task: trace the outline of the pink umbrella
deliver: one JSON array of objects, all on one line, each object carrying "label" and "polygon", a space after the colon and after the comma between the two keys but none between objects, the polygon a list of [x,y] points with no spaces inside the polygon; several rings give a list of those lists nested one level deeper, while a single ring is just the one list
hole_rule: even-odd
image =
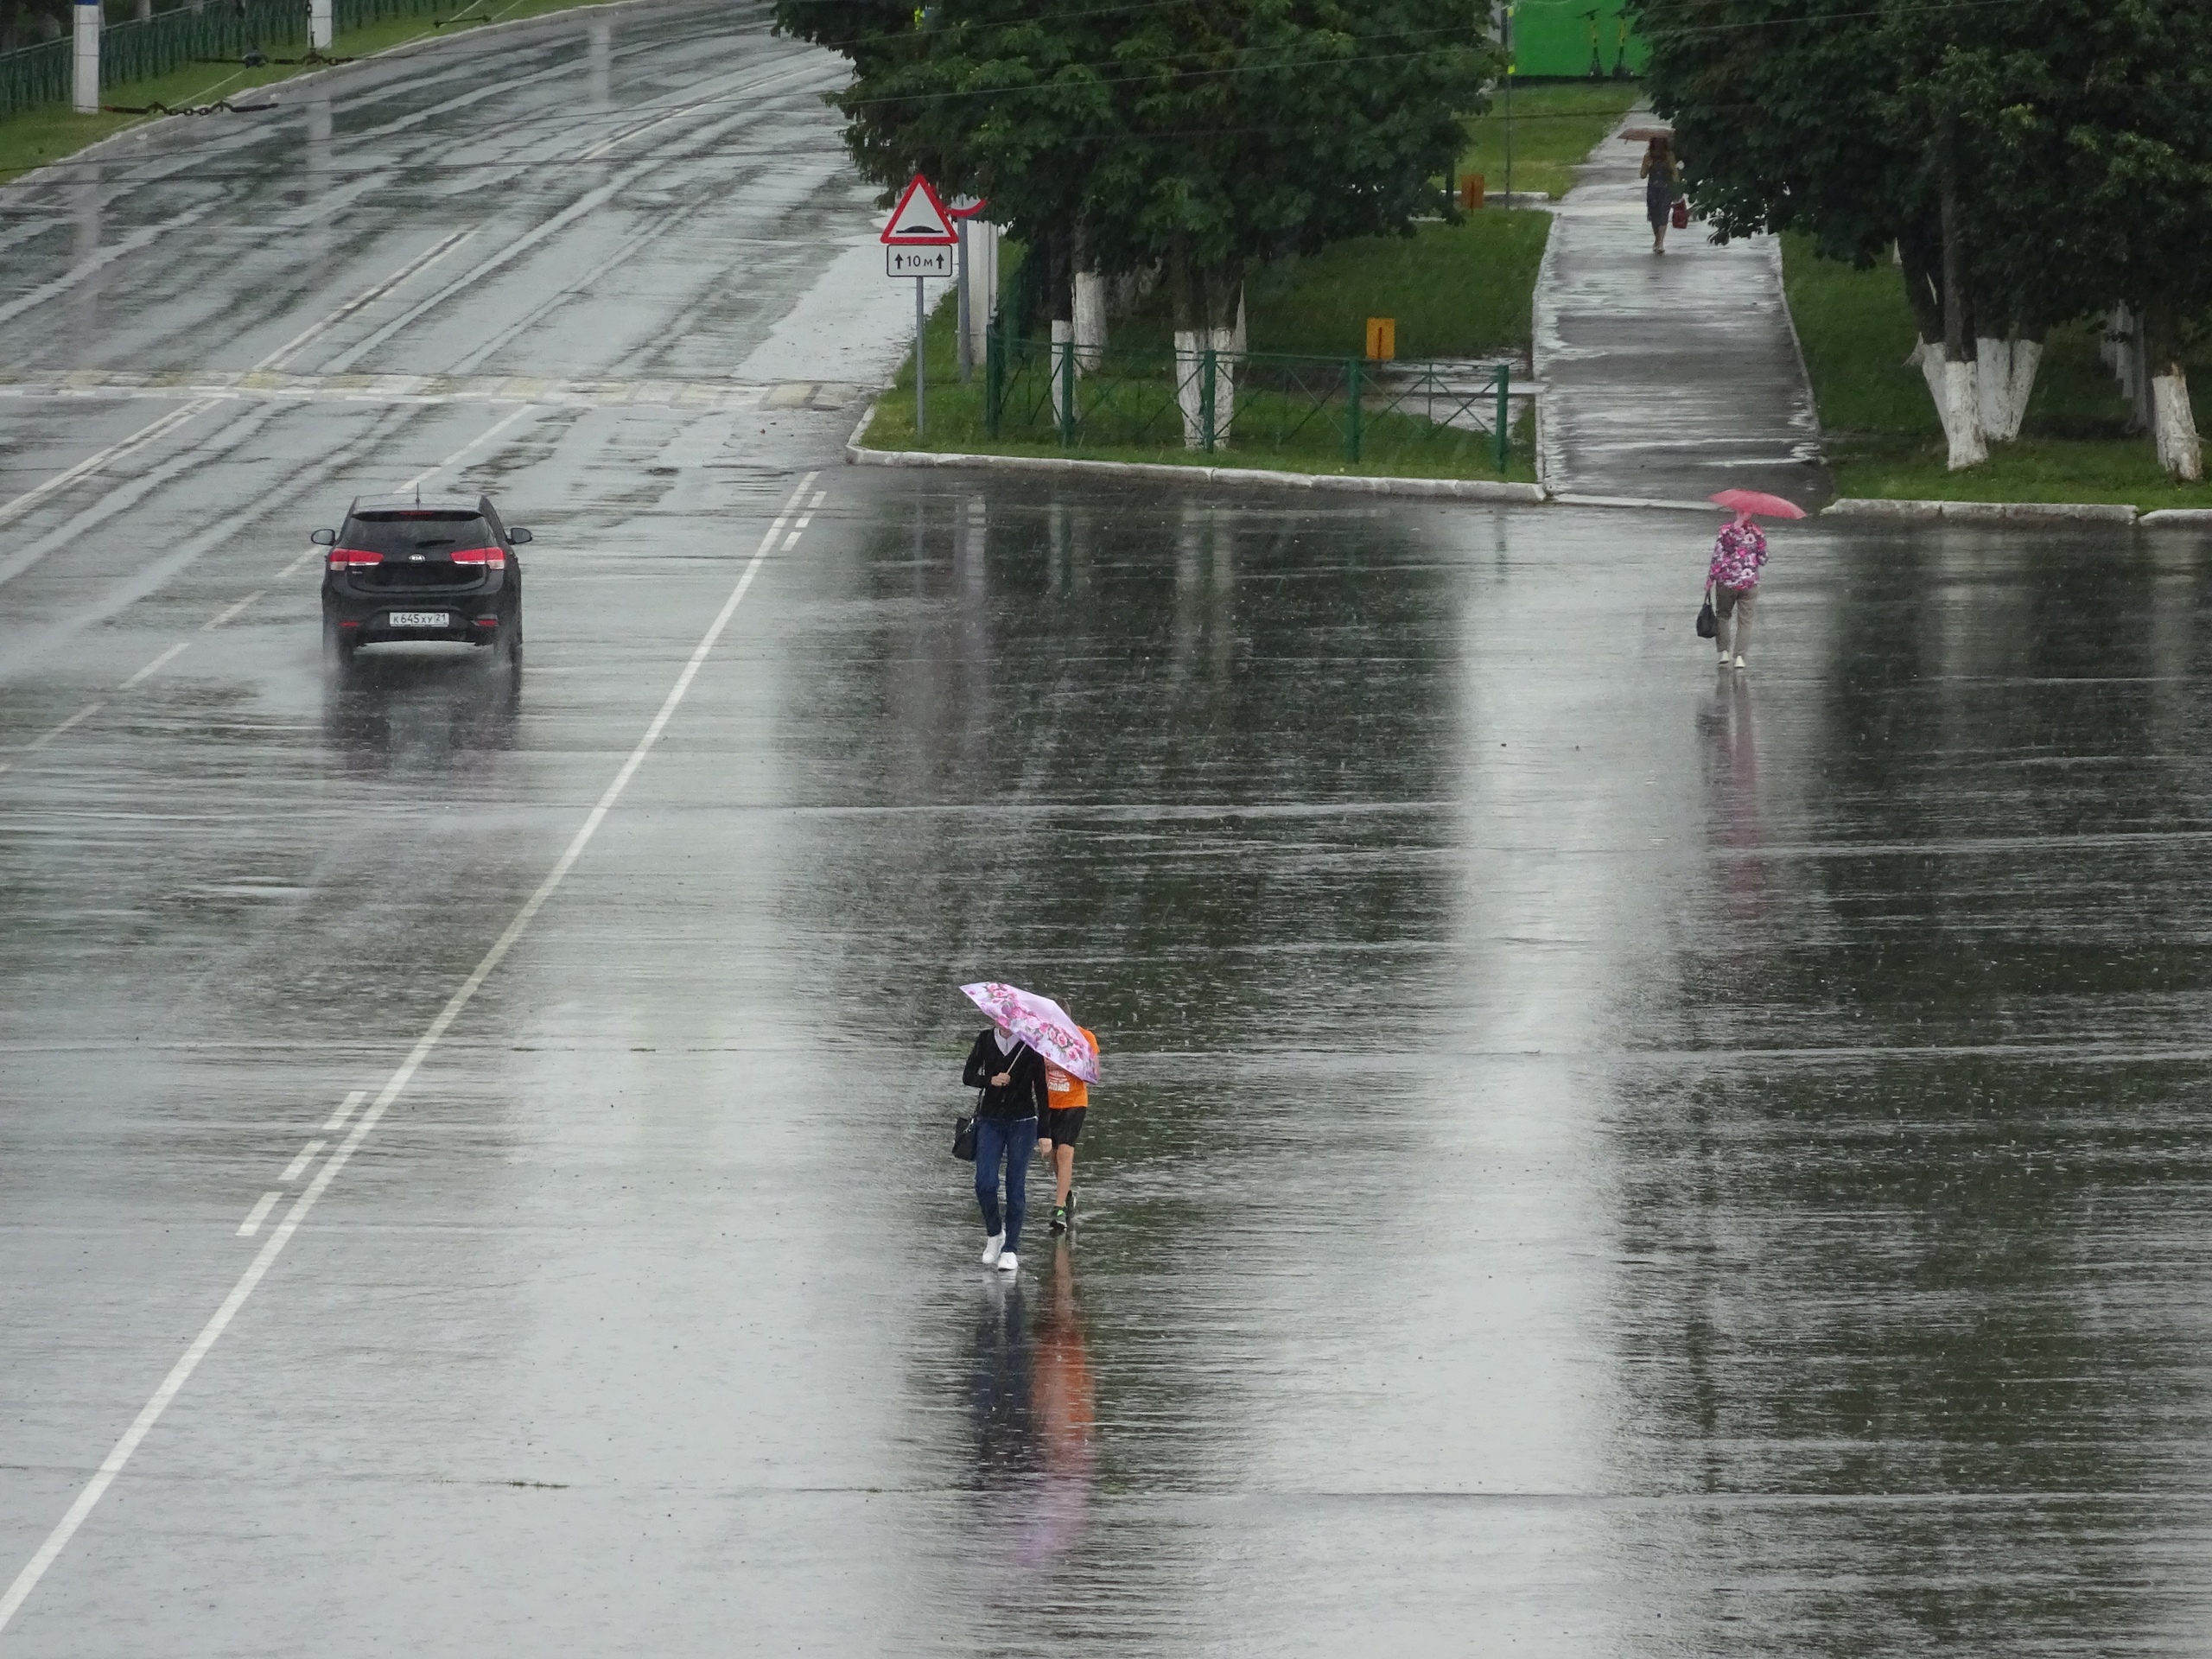
[{"label": "pink umbrella", "polygon": [[997,982],[963,985],[960,989],[995,1022],[1038,1052],[1042,1058],[1065,1071],[1090,1084],[1099,1081],[1097,1054],[1069,1014],[1052,1000]]},{"label": "pink umbrella", "polygon": [[1738,512],[1780,519],[1802,519],[1807,516],[1804,511],[1786,499],[1755,491],[1732,489],[1713,494],[1708,499]]}]

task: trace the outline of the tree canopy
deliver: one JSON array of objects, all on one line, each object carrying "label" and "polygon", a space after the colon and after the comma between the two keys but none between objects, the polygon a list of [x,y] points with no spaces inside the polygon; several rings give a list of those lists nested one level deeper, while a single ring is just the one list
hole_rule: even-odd
[{"label": "tree canopy", "polygon": [[[2212,8],[2201,0],[2019,0],[2007,6],[1929,6],[1918,0],[1630,0],[1651,53],[1647,80],[1657,108],[1674,120],[1699,207],[1724,237],[1785,229],[1806,233],[1821,253],[1868,264],[1896,248],[1924,340],[1949,364],[1973,363],[1983,341],[2040,337],[2044,326],[2123,303],[2140,320],[2154,374],[2180,402],[2158,441],[2171,471],[2194,477],[2201,466],[2177,359],[2181,320],[2212,308]],[[1974,456],[1980,435],[1955,429],[1966,415],[1955,400],[1944,411],[1955,463]]]},{"label": "tree canopy", "polygon": [[1081,235],[1084,264],[1107,272],[1162,267],[1174,287],[1179,323],[1222,324],[1247,264],[1352,235],[1399,232],[1439,205],[1435,180],[1453,168],[1465,138],[1459,118],[1485,107],[1484,87],[1501,61],[1478,12],[1461,0],[1154,0],[1039,9],[1030,0],[944,0],[918,13],[880,0],[779,0],[778,27],[848,55],[855,78],[833,101],[848,119],[848,143],[865,177],[890,189],[918,170],[943,187],[989,198],[992,217],[1036,246]]}]

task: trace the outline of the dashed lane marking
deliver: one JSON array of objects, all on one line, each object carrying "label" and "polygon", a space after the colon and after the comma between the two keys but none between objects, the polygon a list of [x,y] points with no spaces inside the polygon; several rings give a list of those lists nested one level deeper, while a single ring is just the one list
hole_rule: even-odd
[{"label": "dashed lane marking", "polygon": [[328,1144],[325,1140],[316,1139],[308,1142],[279,1177],[280,1184],[288,1185],[296,1179],[312,1161]]},{"label": "dashed lane marking", "polygon": [[264,1193],[249,1211],[245,1218],[237,1230],[236,1236],[251,1237],[257,1234],[271,1209],[284,1196],[280,1191],[270,1191]]},{"label": "dashed lane marking", "polygon": [[367,1090],[354,1090],[348,1094],[342,1103],[321,1127],[321,1134],[333,1134],[342,1128],[349,1117],[367,1095]]},{"label": "dashed lane marking", "polygon": [[0,1598],[0,1633],[5,1629],[267,1274],[321,1196],[442,1041],[446,1033],[563,882],[658,742],[818,475],[807,473],[770,526],[640,739],[550,871],[429,1026],[276,1225],[223,1301],[171,1369],[58,1522]]},{"label": "dashed lane marking", "polygon": [[158,671],[189,647],[192,642],[187,639],[175,644],[136,671],[118,687],[118,690],[129,690]]},{"label": "dashed lane marking", "polygon": [[203,625],[201,632],[213,632],[229,622],[251,605],[264,596],[264,590],[256,590],[239,600]]}]

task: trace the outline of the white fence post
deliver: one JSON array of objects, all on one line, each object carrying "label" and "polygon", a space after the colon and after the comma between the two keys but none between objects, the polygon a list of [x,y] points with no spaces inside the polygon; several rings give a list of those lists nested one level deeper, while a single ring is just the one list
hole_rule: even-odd
[{"label": "white fence post", "polygon": [[79,114],[98,113],[100,108],[100,35],[103,12],[98,0],[79,0],[74,6],[74,34],[73,108]]},{"label": "white fence post", "polygon": [[327,50],[333,45],[334,34],[333,0],[309,0],[309,49],[320,51]]}]

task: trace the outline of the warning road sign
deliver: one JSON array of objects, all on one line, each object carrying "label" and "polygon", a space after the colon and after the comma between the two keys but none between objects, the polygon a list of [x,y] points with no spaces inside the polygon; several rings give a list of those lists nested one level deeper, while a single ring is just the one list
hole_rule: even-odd
[{"label": "warning road sign", "polygon": [[880,242],[892,246],[950,246],[959,240],[947,211],[925,177],[918,174],[908,186],[880,234]]}]

